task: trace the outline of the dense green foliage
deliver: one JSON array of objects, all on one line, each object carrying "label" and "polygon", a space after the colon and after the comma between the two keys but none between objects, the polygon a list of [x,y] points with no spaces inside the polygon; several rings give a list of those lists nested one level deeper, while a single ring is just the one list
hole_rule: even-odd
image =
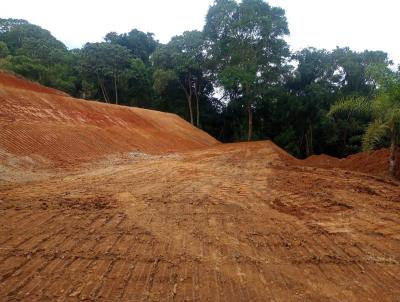
[{"label": "dense green foliage", "polygon": [[73,53],[69,52],[63,43],[54,38],[49,31],[43,29],[38,26],[30,24],[24,20],[4,19],[0,19],[0,63],[2,68],[12,70],[19,74],[48,86],[55,87],[73,94],[76,89],[75,85],[79,76],[75,69]]},{"label": "dense green foliage", "polygon": [[207,63],[203,33],[198,31],[191,31],[185,32],[180,36],[173,37],[167,45],[161,45],[153,55],[152,60],[155,68],[154,77],[155,83],[154,87],[159,94],[163,94],[170,85],[173,85],[184,93],[187,101],[189,113],[189,120],[194,125],[194,117],[193,98],[195,99],[196,107],[196,125],[200,128],[200,103],[202,98],[211,95],[213,87],[207,72],[206,61]]},{"label": "dense green foliage", "polygon": [[399,89],[398,73],[390,72],[388,55],[381,51],[369,51],[357,52],[347,48],[338,48],[331,50],[308,48],[291,54],[285,39],[289,32],[284,10],[271,6],[263,0],[216,0],[207,13],[204,31],[187,31],[171,39],[169,43],[162,44],[155,40],[153,34],[134,29],[128,33],[109,32],[101,43],[86,43],[82,48],[69,50],[46,30],[20,19],[0,19],[0,68],[11,70],[28,78],[69,93],[73,96],[130,106],[137,106],[176,113],[225,143],[250,139],[271,139],[294,155],[300,157],[322,153],[338,156],[344,156],[361,150],[362,145],[384,146],[390,143],[390,133],[396,132],[396,145],[399,137],[398,105]]},{"label": "dense green foliage", "polygon": [[279,78],[285,71],[283,64],[285,60],[289,55],[289,51],[283,37],[289,33],[288,27],[283,9],[272,7],[262,0],[243,0],[240,4],[233,0],[217,0],[209,10],[206,19],[206,25],[204,29],[208,51],[213,71],[216,75],[216,83],[222,86],[226,92],[230,93],[230,103],[240,102],[245,107],[248,115],[248,129],[247,139],[251,140],[253,129],[253,112],[258,103],[264,102],[262,95],[263,91],[280,84]]},{"label": "dense green foliage", "polygon": [[372,120],[366,129],[363,138],[363,146],[364,150],[371,150],[382,145],[386,140],[390,140],[390,173],[395,176],[395,170],[398,164],[398,148],[400,136],[400,73],[396,73],[381,65],[374,65],[369,68],[372,79],[376,82],[378,86],[371,101],[363,97],[353,98],[349,98],[341,100],[332,105],[328,115],[337,115],[344,114],[348,116],[353,115],[365,115],[370,116]]}]

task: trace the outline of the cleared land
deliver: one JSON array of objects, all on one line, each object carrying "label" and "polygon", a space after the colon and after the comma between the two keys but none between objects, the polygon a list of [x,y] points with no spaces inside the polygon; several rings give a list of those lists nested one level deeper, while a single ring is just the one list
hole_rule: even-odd
[{"label": "cleared land", "polygon": [[[3,85],[0,89],[1,141],[3,178],[0,182],[0,301],[294,301],[396,301],[400,295],[400,190],[398,182],[377,174],[356,172],[337,168],[325,158],[297,161],[270,142],[260,142],[223,145],[173,115],[72,100],[67,97]],[[115,140],[109,132],[117,125],[93,124],[90,119],[68,119],[74,110],[59,109],[76,101],[82,112],[104,109],[104,114],[117,121],[123,116],[132,122],[115,130]],[[60,115],[65,114],[64,120],[49,121],[40,99]],[[130,116],[142,112],[143,124],[138,124]],[[117,132],[127,128],[126,140],[121,143]],[[161,118],[166,123],[154,131],[153,123]],[[62,146],[65,126],[72,131]],[[44,123],[49,123],[49,132],[40,133]],[[74,145],[91,139],[91,135],[98,135],[82,147]],[[156,139],[168,136],[164,142]]]}]

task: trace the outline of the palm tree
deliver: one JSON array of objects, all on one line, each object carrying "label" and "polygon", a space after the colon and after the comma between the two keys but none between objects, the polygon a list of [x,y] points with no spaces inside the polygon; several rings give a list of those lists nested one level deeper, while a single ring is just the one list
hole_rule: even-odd
[{"label": "palm tree", "polygon": [[328,114],[330,116],[343,113],[349,116],[355,114],[366,114],[371,116],[372,121],[368,126],[363,136],[363,149],[366,151],[374,149],[384,139],[389,137],[390,139],[389,174],[396,177],[396,169],[399,165],[400,121],[400,75],[387,69],[375,69],[373,76],[377,85],[377,95],[371,100],[361,97],[354,97],[341,100],[332,105]]}]

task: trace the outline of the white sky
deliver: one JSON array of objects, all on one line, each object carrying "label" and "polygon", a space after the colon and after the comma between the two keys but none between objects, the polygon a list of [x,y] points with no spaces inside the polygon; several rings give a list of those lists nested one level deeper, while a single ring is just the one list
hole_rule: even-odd
[{"label": "white sky", "polygon": [[[67,0],[15,0],[9,1],[3,0],[1,5],[0,18],[22,18],[51,31],[53,35],[66,44],[69,48],[80,47],[86,42],[100,41],[109,31],[127,32],[134,28],[147,32],[153,32],[159,41],[165,43],[173,36],[181,33],[186,30],[202,29],[207,11],[213,0]],[[338,46],[348,46],[354,50],[361,51],[365,49],[386,51],[396,64],[400,64],[400,40],[397,35],[400,28],[400,1],[395,0],[269,0],[270,5],[285,8],[291,34],[288,41],[294,51],[309,46],[332,49]]]}]

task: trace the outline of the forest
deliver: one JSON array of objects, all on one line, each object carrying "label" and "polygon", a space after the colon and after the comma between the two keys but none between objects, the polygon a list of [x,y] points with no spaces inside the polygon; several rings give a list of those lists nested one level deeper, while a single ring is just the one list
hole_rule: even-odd
[{"label": "forest", "polygon": [[393,64],[384,51],[355,51],[349,48],[324,49],[308,48],[292,52],[285,39],[290,33],[284,9],[273,7],[261,0],[244,0],[239,3],[233,0],[216,0],[207,13],[203,30],[186,31],[164,44],[156,40],[154,34],[134,29],[126,33],[108,32],[102,42],[86,43],[81,49],[69,49],[47,30],[21,19],[0,19],[0,68],[12,71],[29,79],[66,92],[75,97],[128,106],[133,106],[175,113],[223,142],[270,139],[295,156],[301,158],[320,153],[341,157],[367,149],[391,146],[397,148],[399,138],[400,112],[400,69]]}]

